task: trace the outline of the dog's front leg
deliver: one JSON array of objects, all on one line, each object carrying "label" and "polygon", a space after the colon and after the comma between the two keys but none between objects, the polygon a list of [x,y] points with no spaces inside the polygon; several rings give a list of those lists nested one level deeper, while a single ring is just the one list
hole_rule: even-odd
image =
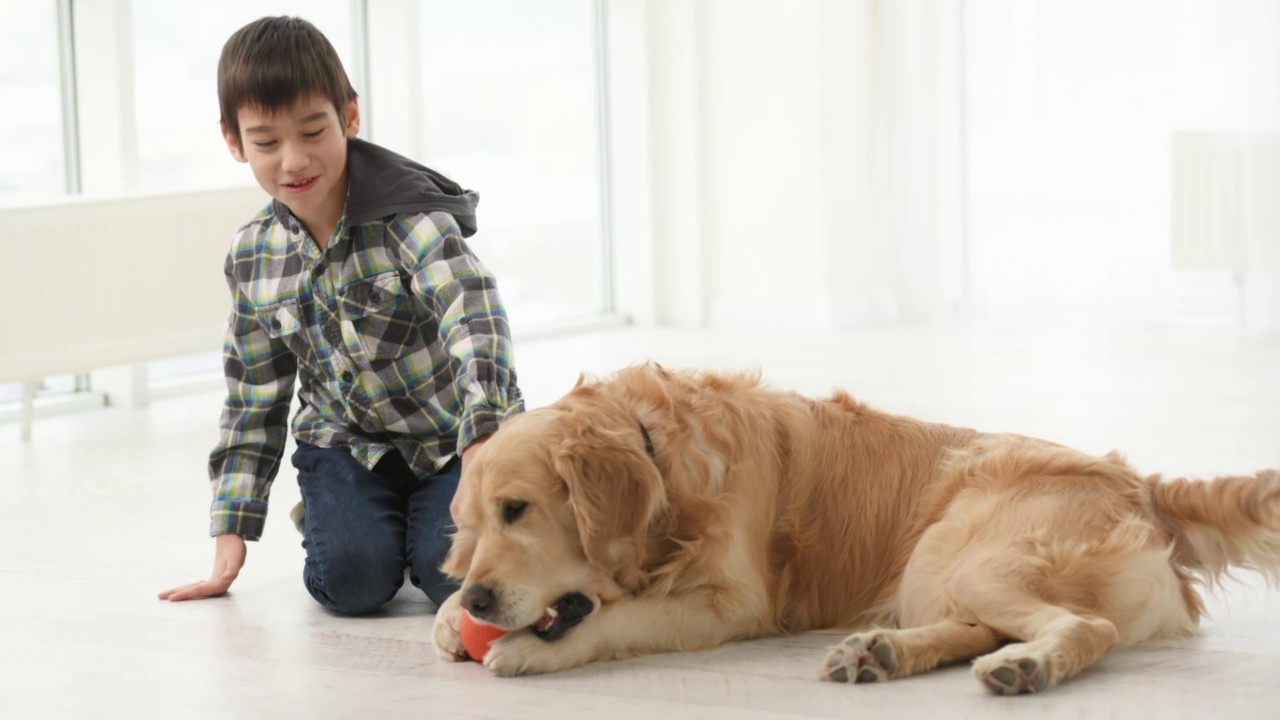
[{"label": "dog's front leg", "polygon": [[[495,641],[483,663],[497,676],[511,676],[554,672],[582,666],[595,661],[667,652],[702,650],[733,640],[759,636],[763,633],[763,614],[746,601],[736,605],[720,595],[713,604],[711,592],[656,598],[624,599],[602,607],[557,641],[543,641],[525,630]],[[736,608],[726,613],[716,608]]]}]

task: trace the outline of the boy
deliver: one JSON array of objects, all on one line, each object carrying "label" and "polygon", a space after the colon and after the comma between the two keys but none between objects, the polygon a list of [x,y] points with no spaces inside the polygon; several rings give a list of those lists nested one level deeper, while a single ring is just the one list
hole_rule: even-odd
[{"label": "boy", "polygon": [[313,597],[329,609],[352,616],[372,612],[396,595],[408,566],[413,583],[438,605],[457,589],[438,569],[449,547],[450,506],[462,466],[503,419],[524,409],[510,357],[509,325],[493,278],[462,239],[474,233],[476,195],[415,162],[357,138],[360,117],[355,93],[330,42],[312,25],[298,18],[267,17],[244,26],[227,41],[218,64],[218,89],[224,139],[234,159],[246,163],[273,202],[238,232],[224,270],[234,300],[223,348],[229,394],[221,418],[221,438],[210,457],[215,565],[210,579],[162,592],[160,598],[174,601],[221,595],[231,584],[245,561],[245,541],[260,539],[270,490],[282,453],[295,376],[301,405],[291,425],[298,448],[293,457],[303,502],[304,583]]}]

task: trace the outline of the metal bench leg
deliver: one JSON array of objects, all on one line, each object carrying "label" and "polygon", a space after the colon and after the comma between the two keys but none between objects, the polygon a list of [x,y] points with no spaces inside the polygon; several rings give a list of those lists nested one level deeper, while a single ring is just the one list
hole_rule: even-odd
[{"label": "metal bench leg", "polygon": [[34,417],[34,400],[41,384],[40,380],[27,380],[22,383],[23,390],[21,403],[20,424],[20,440],[29,441],[32,435],[32,428]]}]

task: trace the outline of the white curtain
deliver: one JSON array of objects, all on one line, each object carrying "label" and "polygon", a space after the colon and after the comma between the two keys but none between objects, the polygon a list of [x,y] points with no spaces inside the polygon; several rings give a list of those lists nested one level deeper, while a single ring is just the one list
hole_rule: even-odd
[{"label": "white curtain", "polygon": [[828,91],[846,99],[826,106],[827,136],[825,221],[832,322],[838,328],[890,322],[926,322],[946,318],[954,312],[965,291],[959,153],[958,5],[940,0],[870,0],[851,14],[849,4],[832,0],[824,41]]}]

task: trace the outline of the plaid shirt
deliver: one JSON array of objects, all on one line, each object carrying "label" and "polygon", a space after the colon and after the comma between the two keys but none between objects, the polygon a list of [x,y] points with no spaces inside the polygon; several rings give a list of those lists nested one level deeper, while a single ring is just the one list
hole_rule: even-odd
[{"label": "plaid shirt", "polygon": [[508,322],[492,275],[471,252],[453,215],[445,212],[402,212],[348,227],[341,222],[326,251],[321,251],[285,206],[275,201],[239,231],[224,267],[233,302],[224,342],[224,368],[229,391],[221,419],[221,436],[208,462],[213,491],[211,534],[235,533],[256,541],[264,528],[269,490],[283,455],[286,427],[296,377],[301,405],[291,424],[296,441],[325,447],[348,446],[355,459],[370,469],[392,448],[399,450],[419,477],[428,477],[474,440],[495,431],[501,420],[524,409],[512,364]]}]

